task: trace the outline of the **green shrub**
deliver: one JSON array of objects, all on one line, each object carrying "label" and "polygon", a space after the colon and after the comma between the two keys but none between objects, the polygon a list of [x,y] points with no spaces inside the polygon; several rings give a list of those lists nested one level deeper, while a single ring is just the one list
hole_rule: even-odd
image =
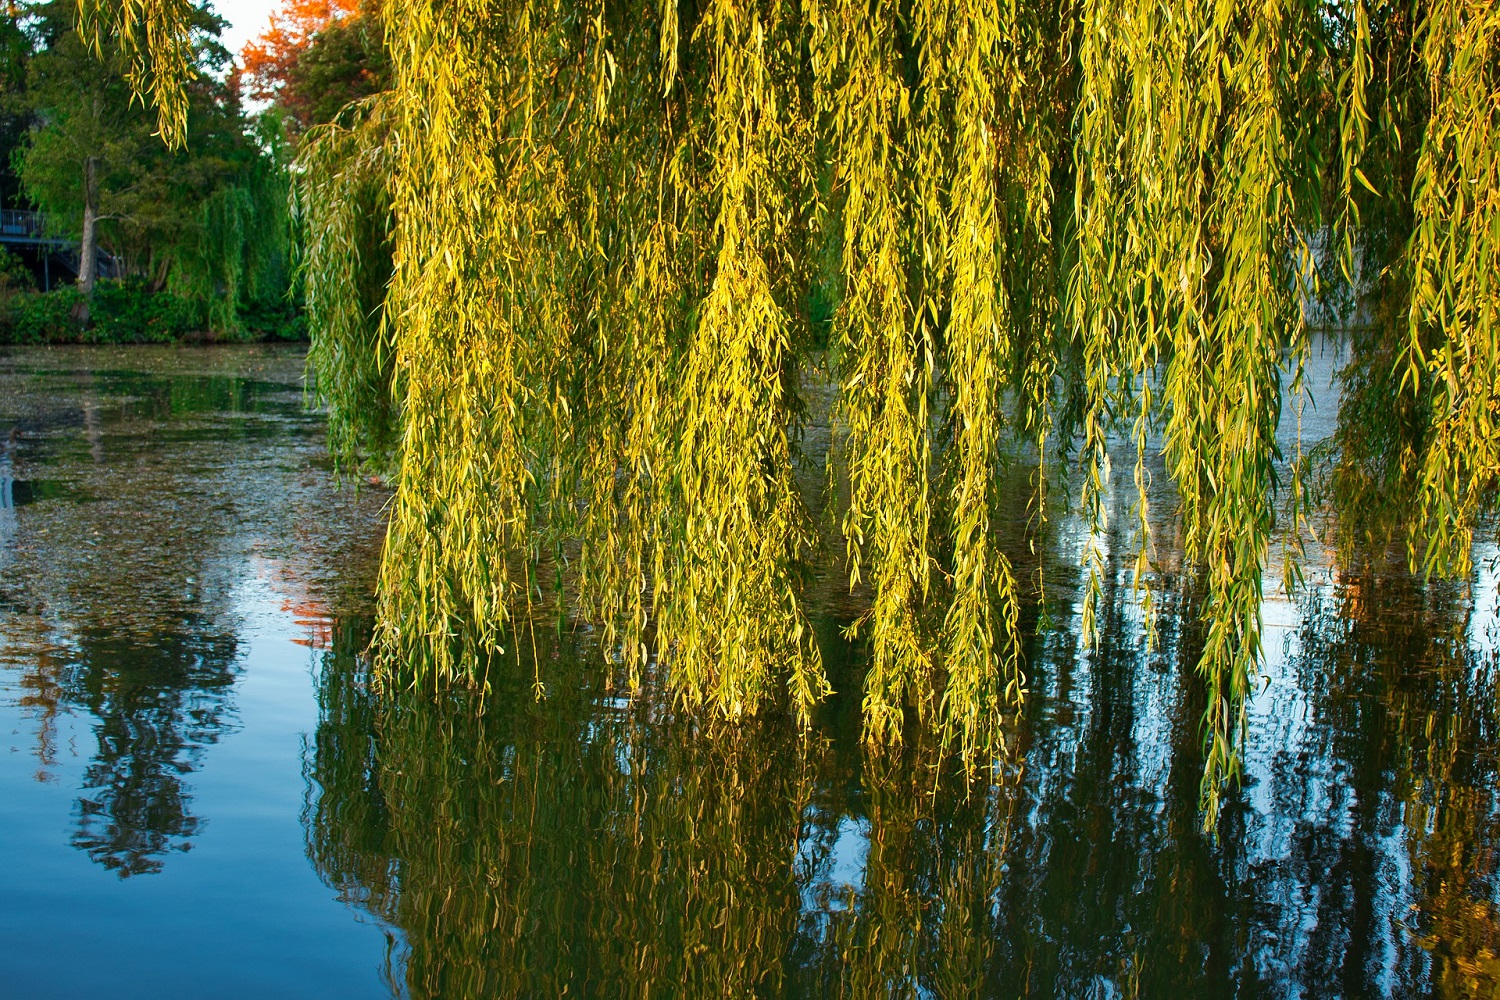
[{"label": "green shrub", "polygon": [[63,342],[79,339],[79,329],[71,314],[78,301],[77,289],[69,287],[46,293],[34,292],[16,295],[0,305],[0,342],[20,344],[33,344]]},{"label": "green shrub", "polygon": [[[96,344],[169,343],[200,340],[301,340],[307,335],[300,311],[292,303],[274,302],[254,304],[242,310],[238,332],[227,337],[210,335],[207,311],[202,302],[164,291],[152,291],[142,282],[128,279],[122,282],[102,281],[95,287],[89,326],[82,328],[73,317],[81,296],[72,285],[45,293],[0,289],[0,343],[19,344],[87,343]],[[4,260],[0,258],[0,282],[4,275]]]},{"label": "green shrub", "polygon": [[280,298],[252,301],[239,310],[240,335],[237,339],[259,341],[304,341],[308,339],[308,330],[302,309],[292,302]]},{"label": "green shrub", "polygon": [[124,282],[102,282],[96,287],[91,309],[91,323],[81,337],[84,342],[104,344],[147,343],[171,343],[201,335],[208,325],[205,311],[200,304],[164,291],[151,291],[141,282],[128,280]]},{"label": "green shrub", "polygon": [[15,295],[33,290],[35,285],[33,277],[22,259],[4,248],[0,246],[0,301],[4,301]]}]

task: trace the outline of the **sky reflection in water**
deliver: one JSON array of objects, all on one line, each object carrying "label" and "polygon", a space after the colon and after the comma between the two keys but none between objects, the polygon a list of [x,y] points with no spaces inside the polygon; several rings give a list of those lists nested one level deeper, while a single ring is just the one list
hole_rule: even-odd
[{"label": "sky reflection in water", "polygon": [[[241,349],[13,351],[0,361],[0,723],[7,740],[0,775],[0,980],[17,995],[658,996],[1472,996],[1500,991],[1495,573],[1483,564],[1472,587],[1418,584],[1390,566],[1338,575],[1318,559],[1296,604],[1270,596],[1266,689],[1254,700],[1245,785],[1226,810],[1218,843],[1198,830],[1200,693],[1177,661],[1194,653],[1190,595],[1169,588],[1151,649],[1123,560],[1107,583],[1101,647],[1083,651],[1076,638],[1078,523],[1062,518],[1043,549],[1053,622],[1029,643],[1032,697],[1004,758],[973,781],[916,736],[899,752],[867,753],[859,746],[858,695],[834,697],[808,740],[774,719],[726,731],[674,716],[660,697],[627,702],[602,677],[590,630],[539,619],[494,667],[491,693],[372,695],[363,660],[385,493],[333,485],[316,416],[305,413],[295,351]],[[821,638],[839,690],[857,691],[862,652],[838,636],[858,609],[833,572],[813,585]],[[1169,494],[1154,497],[1161,572],[1173,578]],[[1026,469],[1016,467],[1012,524],[1026,517]],[[1325,431],[1333,404],[1322,398],[1307,433]],[[539,672],[551,695],[537,704],[530,685]]]}]

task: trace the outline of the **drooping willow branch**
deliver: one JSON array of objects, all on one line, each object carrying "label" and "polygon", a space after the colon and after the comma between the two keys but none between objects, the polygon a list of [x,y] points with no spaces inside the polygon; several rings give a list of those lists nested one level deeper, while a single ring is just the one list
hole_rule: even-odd
[{"label": "drooping willow branch", "polygon": [[188,107],[187,84],[198,75],[191,36],[196,11],[190,0],[78,0],[80,31],[97,52],[106,36],[114,40],[126,67],[126,79],[139,98],[149,98],[157,110],[159,133],[168,146],[179,147],[186,139]]},{"label": "drooping willow branch", "polygon": [[[568,589],[631,676],[659,671],[682,704],[732,717],[783,704],[803,718],[828,688],[799,583],[817,536],[793,474],[805,406],[798,384],[824,355],[810,312],[814,289],[835,299],[828,344],[849,498],[841,517],[851,583],[868,584],[865,727],[871,741],[898,740],[910,713],[969,754],[991,746],[1024,693],[1018,610],[1026,594],[1005,554],[998,471],[1018,440],[1074,456],[1085,519],[1085,634],[1116,534],[1132,539],[1137,583],[1152,586],[1147,463],[1157,438],[1179,499],[1183,551],[1202,592],[1199,671],[1207,691],[1204,797],[1209,823],[1236,764],[1261,646],[1261,606],[1280,490],[1302,497],[1301,466],[1281,455],[1283,399],[1299,385],[1312,297],[1342,293],[1354,351],[1342,426],[1327,481],[1366,518],[1378,493],[1393,498],[1417,568],[1463,573],[1499,474],[1497,305],[1500,13],[1474,0],[1221,2],[1149,0],[916,0],[911,4],[776,0],[394,0],[385,7],[396,87],[355,127],[309,143],[302,189],[316,364],[341,449],[392,440],[400,471],[381,586],[383,656],[389,674],[430,683],[477,676],[477,655],[502,643],[509,607],[541,597],[540,565],[569,566]],[[1109,525],[1110,455],[1123,443],[1135,451],[1133,524]]]}]

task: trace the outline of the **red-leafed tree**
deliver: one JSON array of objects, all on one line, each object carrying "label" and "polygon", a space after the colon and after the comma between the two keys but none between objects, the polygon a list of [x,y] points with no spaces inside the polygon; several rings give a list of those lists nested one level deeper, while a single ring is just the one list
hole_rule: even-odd
[{"label": "red-leafed tree", "polygon": [[285,0],[281,10],[272,16],[270,26],[260,36],[246,45],[241,55],[246,91],[253,98],[274,102],[291,116],[296,126],[303,128],[332,119],[346,103],[386,88],[390,74],[384,48],[378,0]]}]

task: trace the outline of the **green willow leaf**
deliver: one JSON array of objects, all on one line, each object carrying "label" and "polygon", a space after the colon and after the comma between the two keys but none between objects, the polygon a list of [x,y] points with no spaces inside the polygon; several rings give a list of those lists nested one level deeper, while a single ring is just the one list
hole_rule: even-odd
[{"label": "green willow leaf", "polygon": [[[479,683],[519,609],[544,601],[597,626],[624,685],[668,692],[680,707],[730,719],[780,709],[805,720],[830,687],[807,608],[814,560],[841,545],[869,663],[861,678],[866,738],[890,745],[916,723],[971,760],[996,750],[1025,696],[1023,620],[1042,583],[1026,575],[999,471],[1016,460],[1037,466],[1029,530],[1045,532],[1058,464],[1082,512],[1083,640],[1092,642],[1100,593],[1127,572],[1148,603],[1169,575],[1197,604],[1199,637],[1184,659],[1205,690],[1203,806],[1210,827],[1238,767],[1262,649],[1261,605],[1279,524],[1289,584],[1316,501],[1338,513],[1338,530],[1404,535],[1419,569],[1465,574],[1500,471],[1496,269],[1500,13],[1479,2],[1060,0],[833,1],[393,0],[384,9],[396,85],[305,144],[298,193],[318,390],[330,406],[332,446],[355,462],[387,453],[397,482],[381,586],[380,674],[390,683]],[[1350,351],[1338,434],[1312,453],[1283,454],[1283,410],[1301,411],[1312,326],[1328,311]],[[797,469],[824,373],[833,399],[832,539],[823,538]],[[1182,571],[1163,572],[1150,531],[1151,468],[1164,468],[1177,499]],[[1129,523],[1109,519],[1120,463],[1133,465]]]}]

